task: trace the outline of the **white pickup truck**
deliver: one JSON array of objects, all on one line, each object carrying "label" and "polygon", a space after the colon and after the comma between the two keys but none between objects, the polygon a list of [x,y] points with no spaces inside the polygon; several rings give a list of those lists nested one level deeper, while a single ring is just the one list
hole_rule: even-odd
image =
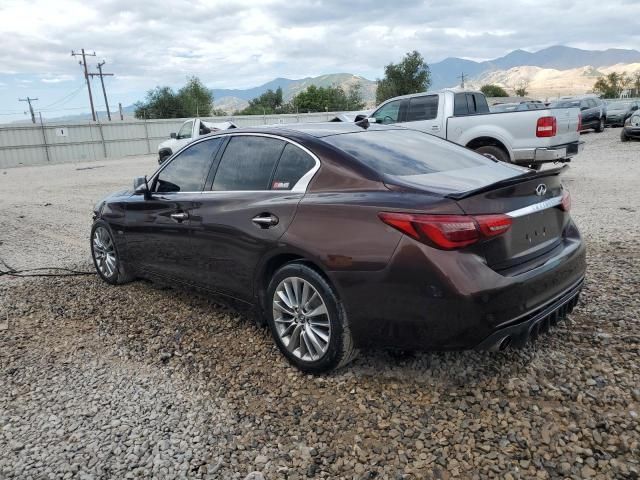
[{"label": "white pickup truck", "polygon": [[584,143],[580,141],[580,111],[576,108],[560,108],[490,113],[485,96],[481,92],[446,89],[436,92],[415,94],[392,98],[381,104],[367,119],[371,122],[390,124],[395,123],[441,137],[502,161],[526,165],[538,169],[544,162],[567,162],[583,149]]},{"label": "white pickup truck", "polygon": [[170,133],[170,139],[162,142],[158,145],[158,163],[161,164],[174,153],[195,139],[214,132],[238,127],[230,121],[220,122],[209,122],[196,118],[187,120],[183,123],[177,133]]}]

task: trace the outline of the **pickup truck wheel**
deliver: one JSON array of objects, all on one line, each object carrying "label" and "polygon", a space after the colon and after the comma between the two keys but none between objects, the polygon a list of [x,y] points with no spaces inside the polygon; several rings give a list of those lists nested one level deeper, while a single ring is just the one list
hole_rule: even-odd
[{"label": "pickup truck wheel", "polygon": [[475,151],[480,154],[484,155],[490,158],[494,158],[498,160],[506,163],[510,163],[510,159],[508,154],[502,148],[492,145],[486,145],[475,148]]},{"label": "pickup truck wheel", "polygon": [[596,132],[599,133],[603,132],[605,128],[605,120],[604,118],[600,118],[598,125],[595,129]]}]

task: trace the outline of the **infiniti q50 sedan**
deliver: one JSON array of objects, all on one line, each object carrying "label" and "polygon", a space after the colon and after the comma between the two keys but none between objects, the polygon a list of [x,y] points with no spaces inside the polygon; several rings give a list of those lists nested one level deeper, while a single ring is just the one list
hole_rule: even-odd
[{"label": "infiniti q50 sedan", "polygon": [[360,349],[379,346],[403,349],[501,349],[521,346],[563,319],[577,303],[585,272],[585,246],[569,213],[570,198],[560,181],[560,168],[538,172],[496,161],[427,134],[403,128],[364,123],[299,124],[269,128],[232,130],[198,140],[178,151],[152,175],[134,180],[134,190],[114,194],[95,205],[90,247],[97,272],[107,283],[120,284],[142,276],[231,297],[256,308],[286,359],[305,372],[322,372],[347,364]]}]

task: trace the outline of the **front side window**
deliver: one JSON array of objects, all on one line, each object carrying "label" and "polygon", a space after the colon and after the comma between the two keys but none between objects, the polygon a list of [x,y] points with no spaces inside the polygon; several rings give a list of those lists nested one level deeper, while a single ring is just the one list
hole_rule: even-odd
[{"label": "front side window", "polygon": [[271,185],[271,190],[291,190],[300,179],[310,170],[315,166],[315,160],[308,154],[296,146],[291,144],[287,144],[278,163]]},{"label": "front side window", "polygon": [[386,104],[376,111],[372,116],[376,119],[377,123],[387,124],[391,124],[395,123],[399,121],[399,116],[400,110],[401,100],[396,100],[398,101],[393,101]]},{"label": "front side window", "polygon": [[202,191],[214,156],[222,142],[222,138],[215,138],[192,145],[184,150],[169,163],[166,167],[162,169],[157,178],[155,184],[155,191],[160,193],[193,192],[198,192]]},{"label": "front side window", "polygon": [[423,96],[411,98],[407,114],[407,121],[412,121],[431,120],[437,118],[438,104],[438,95],[426,95],[428,96]]},{"label": "front side window", "polygon": [[186,139],[191,138],[192,135],[193,121],[189,121],[185,123],[184,123],[182,127],[180,129],[176,137],[178,139]]},{"label": "front side window", "polygon": [[214,179],[212,189],[227,191],[251,191],[268,190],[271,186],[269,182],[285,145],[283,140],[265,137],[241,136],[233,136],[223,154]]}]

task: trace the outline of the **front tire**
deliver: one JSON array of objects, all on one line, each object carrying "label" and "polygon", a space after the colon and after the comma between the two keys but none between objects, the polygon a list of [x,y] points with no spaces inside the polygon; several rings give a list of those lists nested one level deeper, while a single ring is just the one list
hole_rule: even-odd
[{"label": "front tire", "polygon": [[344,307],[331,285],[315,270],[301,263],[290,263],[279,269],[272,277],[267,292],[266,315],[273,338],[281,353],[297,368],[306,373],[321,373],[339,368],[349,363],[357,354],[351,335]]},{"label": "front tire", "polygon": [[484,155],[490,158],[494,158],[500,161],[507,163],[511,163],[508,153],[501,148],[493,145],[486,145],[475,148],[475,151],[480,154]]},{"label": "front tire", "polygon": [[623,128],[622,132],[621,130],[620,138],[622,142],[628,142],[630,140],[629,136],[627,136]]},{"label": "front tire", "polygon": [[91,232],[91,253],[95,269],[99,276],[106,282],[113,285],[126,283],[132,281],[135,277],[129,272],[119,256],[116,246],[112,231],[108,224],[101,220],[97,220],[93,225]]},{"label": "front tire", "polygon": [[599,133],[603,132],[605,128],[605,120],[604,118],[600,118],[599,122],[596,128],[595,129],[596,132]]}]

